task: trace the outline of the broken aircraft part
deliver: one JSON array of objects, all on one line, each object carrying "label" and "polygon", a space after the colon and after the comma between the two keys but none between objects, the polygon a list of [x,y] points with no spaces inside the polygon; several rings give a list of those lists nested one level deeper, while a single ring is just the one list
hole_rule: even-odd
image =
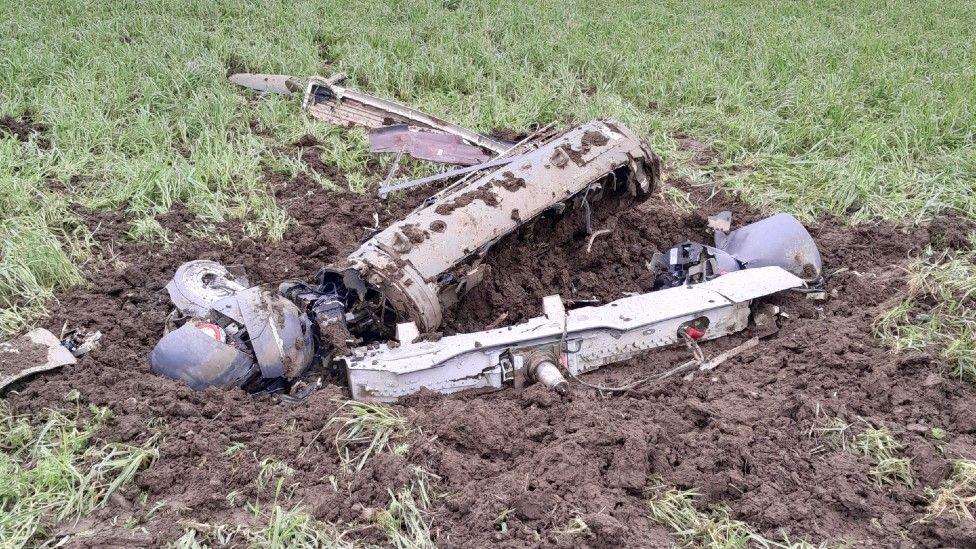
[{"label": "broken aircraft part", "polygon": [[314,339],[309,318],[295,304],[281,296],[259,287],[246,287],[246,277],[233,275],[225,268],[216,262],[199,260],[183,264],[167,287],[176,312],[176,323],[181,325],[165,334],[152,351],[150,359],[152,372],[175,379],[182,379],[194,388],[242,386],[254,391],[268,390],[283,380],[291,380],[301,375],[312,362],[314,355]]},{"label": "broken aircraft part", "polygon": [[378,196],[382,198],[392,192],[422,185],[450,178],[455,177],[490,168],[508,165],[516,161],[519,157],[513,156],[508,157],[502,157],[480,164],[452,170],[417,179],[402,181],[390,185],[379,187]]},{"label": "broken aircraft part", "polygon": [[201,390],[210,387],[226,388],[243,386],[257,374],[256,360],[247,352],[217,336],[218,332],[201,322],[189,321],[179,328],[166,334],[156,345],[150,355],[151,371],[159,375],[185,381],[192,389]]},{"label": "broken aircraft part", "polygon": [[[387,150],[389,143],[374,148],[372,152],[396,152],[404,150],[416,158],[446,163],[475,164],[489,159],[484,150],[500,153],[508,148],[509,144],[395,102],[337,85],[347,77],[340,73],[327,78],[314,76],[306,79],[281,74],[235,73],[227,77],[233,83],[259,92],[287,95],[304,91],[303,106],[312,117],[344,128],[359,127],[375,130],[405,126],[415,131],[424,129],[431,130],[418,135],[398,135],[398,130],[392,130],[392,139],[402,141],[395,150]],[[448,140],[450,136],[464,141],[456,142]],[[391,137],[379,137],[378,144]],[[374,139],[371,133],[370,140],[372,147]]]},{"label": "broken aircraft part", "polygon": [[[394,184],[385,183],[378,189],[378,196],[383,199],[390,193],[398,190],[402,190],[449,178],[465,175],[452,185],[458,185],[462,183],[475,172],[494,167],[510,164],[519,160],[524,153],[547,141],[557,133],[554,123],[550,123],[534,131],[492,160],[479,164],[448,171],[417,179],[400,181]],[[449,191],[450,187],[438,191],[438,195]]]},{"label": "broken aircraft part", "polygon": [[241,73],[228,75],[228,80],[235,84],[265,93],[272,93],[284,95],[289,95],[293,93],[301,93],[305,87],[306,83],[300,79],[289,75],[271,74]]},{"label": "broken aircraft part", "polygon": [[91,332],[79,331],[68,332],[61,340],[61,345],[70,351],[74,357],[79,357],[95,349],[98,345],[101,339],[102,335],[100,331]]},{"label": "broken aircraft part", "polygon": [[822,268],[822,260],[815,242],[806,229],[795,217],[786,213],[780,213],[727,233],[720,231],[715,231],[715,243],[717,248],[731,255],[745,267],[779,266],[808,282],[814,282],[820,279]]},{"label": "broken aircraft part", "polygon": [[482,273],[476,261],[466,261],[482,254],[496,241],[542,213],[561,203],[576,200],[585,208],[584,202],[611,193],[645,196],[653,190],[660,177],[660,162],[650,148],[628,130],[616,122],[598,120],[577,127],[523,155],[514,164],[482,174],[447,192],[376,235],[351,254],[343,265],[331,267],[323,282],[337,284],[351,276],[358,279],[356,286],[370,285],[381,299],[374,313],[388,302],[399,315],[398,320],[411,319],[424,333],[440,326],[444,307],[452,304],[470,288]]},{"label": "broken aircraft part", "polygon": [[[716,229],[715,234],[716,247],[690,242],[680,244],[672,248],[665,254],[655,254],[648,267],[655,273],[655,288],[668,287],[683,284],[687,280],[700,276],[707,278],[747,268],[778,266],[792,273],[809,283],[816,283],[820,278],[822,262],[816,243],[802,224],[789,214],[780,213],[745,226],[729,233]],[[731,224],[731,212],[723,212],[708,219],[713,229],[712,219]]]},{"label": "broken aircraft part", "polygon": [[167,291],[174,306],[186,316],[197,317],[204,317],[208,315],[213,303],[221,299],[232,295],[248,286],[246,277],[232,274],[227,268],[216,262],[208,260],[195,260],[184,264],[179,267],[173,278],[166,286]]},{"label": "broken aircraft part", "polygon": [[414,129],[404,124],[376,128],[370,132],[368,137],[371,152],[389,152],[396,153],[405,152],[413,158],[441,163],[467,165],[479,164],[489,160],[489,156],[482,148],[467,144],[457,135]]},{"label": "broken aircraft part", "polygon": [[48,330],[41,328],[36,328],[17,338],[0,344],[0,391],[16,381],[36,373],[52,370],[66,365],[75,364],[77,360],[70,350],[62,345],[58,338]]},{"label": "broken aircraft part", "polygon": [[573,377],[610,363],[622,361],[655,348],[679,343],[681,329],[694,328],[701,339],[712,339],[740,331],[748,325],[751,300],[802,285],[803,280],[778,267],[766,267],[735,272],[691,286],[671,288],[621,299],[599,307],[586,307],[566,312],[558,295],[544,299],[544,315],[510,327],[445,337],[437,341],[402,342],[393,346],[361,347],[338,359],[346,366],[350,390],[354,399],[391,402],[425,388],[445,394],[467,389],[518,386],[533,378],[555,388],[564,380],[560,368],[551,369],[557,364]]},{"label": "broken aircraft part", "polygon": [[307,85],[303,102],[304,108],[315,118],[346,128],[356,126],[372,129],[398,124],[406,124],[414,127],[436,130],[457,136],[474,145],[499,154],[508,148],[508,144],[393,101],[379,98],[353,89],[340,86],[329,79],[311,77]]}]

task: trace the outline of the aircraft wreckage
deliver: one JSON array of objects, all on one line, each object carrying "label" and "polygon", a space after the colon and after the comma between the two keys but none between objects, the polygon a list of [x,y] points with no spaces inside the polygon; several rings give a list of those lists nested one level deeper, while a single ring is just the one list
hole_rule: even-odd
[{"label": "aircraft wreckage", "polygon": [[[187,382],[192,388],[239,387],[253,393],[299,394],[309,373],[331,368],[344,376],[354,399],[391,402],[424,388],[443,393],[540,383],[562,392],[568,379],[661,347],[721,337],[747,328],[751,303],[758,298],[819,282],[822,259],[806,229],[790,215],[780,214],[729,232],[729,217],[718,216],[714,245],[685,242],[654,256],[655,290],[604,304],[568,310],[558,294],[544,298],[544,314],[520,324],[436,339],[422,337],[440,326],[444,313],[485,276],[485,258],[496,242],[544,213],[558,213],[571,208],[589,209],[591,202],[612,194],[646,197],[660,182],[660,161],[648,146],[617,121],[599,120],[508,148],[496,160],[468,168],[465,177],[429,198],[421,207],[373,236],[341,261],[323,267],[314,282],[285,281],[275,290],[249,284],[244,274],[210,261],[193,261],[180,267],[167,289],[174,307],[167,330],[150,355],[153,372]],[[471,137],[472,146],[484,143],[478,135]]]}]

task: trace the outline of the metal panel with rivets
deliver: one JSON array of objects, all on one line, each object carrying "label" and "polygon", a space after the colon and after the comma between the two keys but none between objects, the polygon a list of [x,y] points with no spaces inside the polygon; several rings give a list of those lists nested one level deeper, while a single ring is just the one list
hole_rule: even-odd
[{"label": "metal panel with rivets", "polygon": [[[704,339],[712,339],[742,330],[748,325],[750,301],[755,298],[802,286],[802,280],[778,266],[732,272],[713,280],[690,286],[682,286],[624,298],[598,307],[586,307],[565,312],[556,295],[545,298],[545,314],[514,326],[441,338],[437,341],[402,341],[398,344],[354,349],[352,354],[338,359],[345,364],[353,399],[391,402],[424,388],[444,393],[476,388],[500,388],[518,378],[519,358],[541,349],[551,351],[560,357],[563,367],[573,374],[580,374],[610,363],[618,362],[679,341],[679,329],[692,324],[702,331]],[[416,333],[405,328],[402,333]]]}]

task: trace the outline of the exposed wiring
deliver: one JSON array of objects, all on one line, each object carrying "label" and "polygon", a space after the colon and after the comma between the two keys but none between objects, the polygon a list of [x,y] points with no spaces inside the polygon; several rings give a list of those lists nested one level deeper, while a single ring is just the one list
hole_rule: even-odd
[{"label": "exposed wiring", "polygon": [[589,239],[586,249],[587,254],[591,253],[592,247],[594,242],[596,238],[604,234],[608,234],[612,231],[609,229],[603,229],[593,232]]},{"label": "exposed wiring", "polygon": [[[662,380],[683,372],[696,369],[705,363],[703,351],[697,341],[684,330],[679,330],[678,334],[683,339],[686,346],[694,354],[692,359],[669,370],[617,387],[611,387],[585,382],[567,367],[565,369],[574,380],[585,386],[596,390],[603,394],[623,393],[643,384]],[[575,354],[579,349],[570,353],[566,346],[566,337],[567,333],[566,320],[564,319],[559,348],[566,354]]]},{"label": "exposed wiring", "polygon": [[581,200],[583,208],[586,232],[588,234],[592,234],[591,211],[591,207],[588,198],[592,186],[587,186],[582,196]]}]

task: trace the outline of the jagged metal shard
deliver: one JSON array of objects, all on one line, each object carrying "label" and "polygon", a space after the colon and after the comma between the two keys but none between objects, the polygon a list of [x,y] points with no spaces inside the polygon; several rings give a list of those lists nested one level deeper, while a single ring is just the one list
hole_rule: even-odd
[{"label": "jagged metal shard", "polygon": [[[0,355],[8,355],[12,356],[35,352],[37,356],[38,362],[33,364],[24,364],[23,368],[0,372],[0,391],[18,380],[37,373],[51,370],[76,363],[76,358],[68,349],[64,347],[56,336],[46,329],[36,328],[11,341],[0,343]],[[37,353],[37,349],[42,349],[44,353]]]},{"label": "jagged metal shard", "polygon": [[307,85],[303,104],[312,117],[343,127],[357,126],[372,129],[398,124],[406,124],[413,127],[431,129],[455,135],[475,145],[499,154],[509,148],[508,144],[396,102],[376,97],[354,89],[340,86],[331,79],[311,77]]},{"label": "jagged metal shard", "polygon": [[[753,299],[803,285],[803,281],[778,266],[733,272],[693,286],[681,286],[621,299],[599,307],[586,307],[566,312],[558,295],[545,299],[545,315],[511,327],[445,337],[437,341],[401,341],[397,346],[381,345],[374,348],[359,348],[339,359],[345,365],[353,399],[390,402],[424,388],[443,393],[479,388],[499,388],[539,378],[531,369],[542,363],[559,364],[572,374],[580,374],[679,341],[679,330],[690,325],[702,332],[705,339],[721,337],[744,329],[749,321],[750,304]],[[405,327],[401,333],[416,333],[415,328]]]},{"label": "jagged metal shard", "polygon": [[238,73],[228,76],[228,80],[235,84],[261,92],[285,95],[302,92],[305,86],[305,82],[298,78],[289,75],[271,74],[247,73]]}]

